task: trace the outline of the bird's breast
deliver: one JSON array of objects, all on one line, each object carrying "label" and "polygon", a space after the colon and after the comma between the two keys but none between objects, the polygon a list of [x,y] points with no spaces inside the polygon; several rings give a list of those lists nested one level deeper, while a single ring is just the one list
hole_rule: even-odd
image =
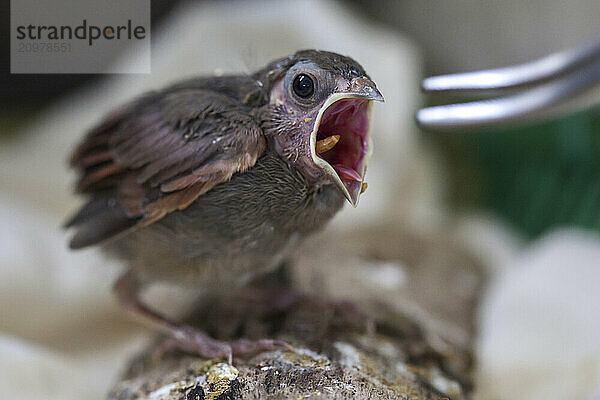
[{"label": "bird's breast", "polygon": [[267,152],[253,167],[242,173],[235,174],[230,181],[219,185],[199,198],[186,209],[171,213],[160,221],[137,232],[126,239],[136,256],[131,259],[147,261],[136,263],[150,279],[165,280],[187,285],[225,288],[242,284],[259,274],[276,268],[299,244],[305,236],[323,227],[343,205],[343,195],[332,185],[314,187],[296,170],[275,154]]}]

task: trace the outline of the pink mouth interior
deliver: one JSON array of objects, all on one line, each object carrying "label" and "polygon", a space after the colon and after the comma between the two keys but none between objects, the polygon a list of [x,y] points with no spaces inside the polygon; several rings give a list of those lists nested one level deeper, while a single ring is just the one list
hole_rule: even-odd
[{"label": "pink mouth interior", "polygon": [[332,149],[318,155],[332,166],[355,202],[360,193],[365,159],[368,149],[368,129],[369,125],[368,112],[369,100],[348,98],[337,101],[327,108],[321,118],[316,137],[317,141],[333,135],[340,135],[340,140]]}]

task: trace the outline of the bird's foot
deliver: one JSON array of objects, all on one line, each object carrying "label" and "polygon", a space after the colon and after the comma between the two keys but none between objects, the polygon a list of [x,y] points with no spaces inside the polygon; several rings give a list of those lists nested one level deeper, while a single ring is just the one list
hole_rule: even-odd
[{"label": "bird's foot", "polygon": [[153,360],[160,360],[166,352],[177,350],[187,353],[199,355],[205,358],[216,359],[226,358],[231,365],[233,356],[242,356],[258,352],[275,350],[279,348],[284,348],[289,350],[293,350],[292,346],[283,341],[270,339],[263,339],[254,341],[246,339],[241,339],[228,342],[216,340],[205,333],[201,331],[188,326],[184,326],[177,329],[172,336],[167,337],[156,350],[153,356]]}]

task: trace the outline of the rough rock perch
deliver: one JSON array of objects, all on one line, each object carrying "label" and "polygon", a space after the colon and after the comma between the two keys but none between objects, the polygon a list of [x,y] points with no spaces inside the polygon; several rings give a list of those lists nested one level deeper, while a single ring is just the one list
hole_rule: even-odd
[{"label": "rough rock perch", "polygon": [[117,400],[150,399],[154,400],[253,399],[399,399],[423,400],[462,399],[469,385],[466,377],[454,376],[462,371],[453,371],[453,365],[464,365],[469,355],[455,350],[440,338],[425,332],[415,324],[405,319],[402,329],[378,324],[376,333],[371,333],[351,310],[332,310],[330,305],[304,299],[285,312],[250,313],[239,304],[214,302],[203,311],[204,319],[196,321],[220,337],[229,337],[224,330],[246,337],[258,337],[267,332],[277,338],[284,339],[294,346],[295,351],[281,350],[259,354],[247,359],[235,359],[232,366],[217,360],[207,360],[182,354],[171,354],[156,362],[151,359],[152,348],[132,363],[122,382],[116,385],[108,398]]}]

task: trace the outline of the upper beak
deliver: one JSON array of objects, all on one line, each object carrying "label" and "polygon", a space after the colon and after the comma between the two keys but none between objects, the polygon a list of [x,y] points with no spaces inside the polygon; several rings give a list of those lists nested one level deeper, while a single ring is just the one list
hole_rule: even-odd
[{"label": "upper beak", "polygon": [[352,79],[348,93],[356,96],[375,101],[384,102],[384,98],[380,91],[377,88],[375,83],[366,77],[358,77],[353,79]]}]

